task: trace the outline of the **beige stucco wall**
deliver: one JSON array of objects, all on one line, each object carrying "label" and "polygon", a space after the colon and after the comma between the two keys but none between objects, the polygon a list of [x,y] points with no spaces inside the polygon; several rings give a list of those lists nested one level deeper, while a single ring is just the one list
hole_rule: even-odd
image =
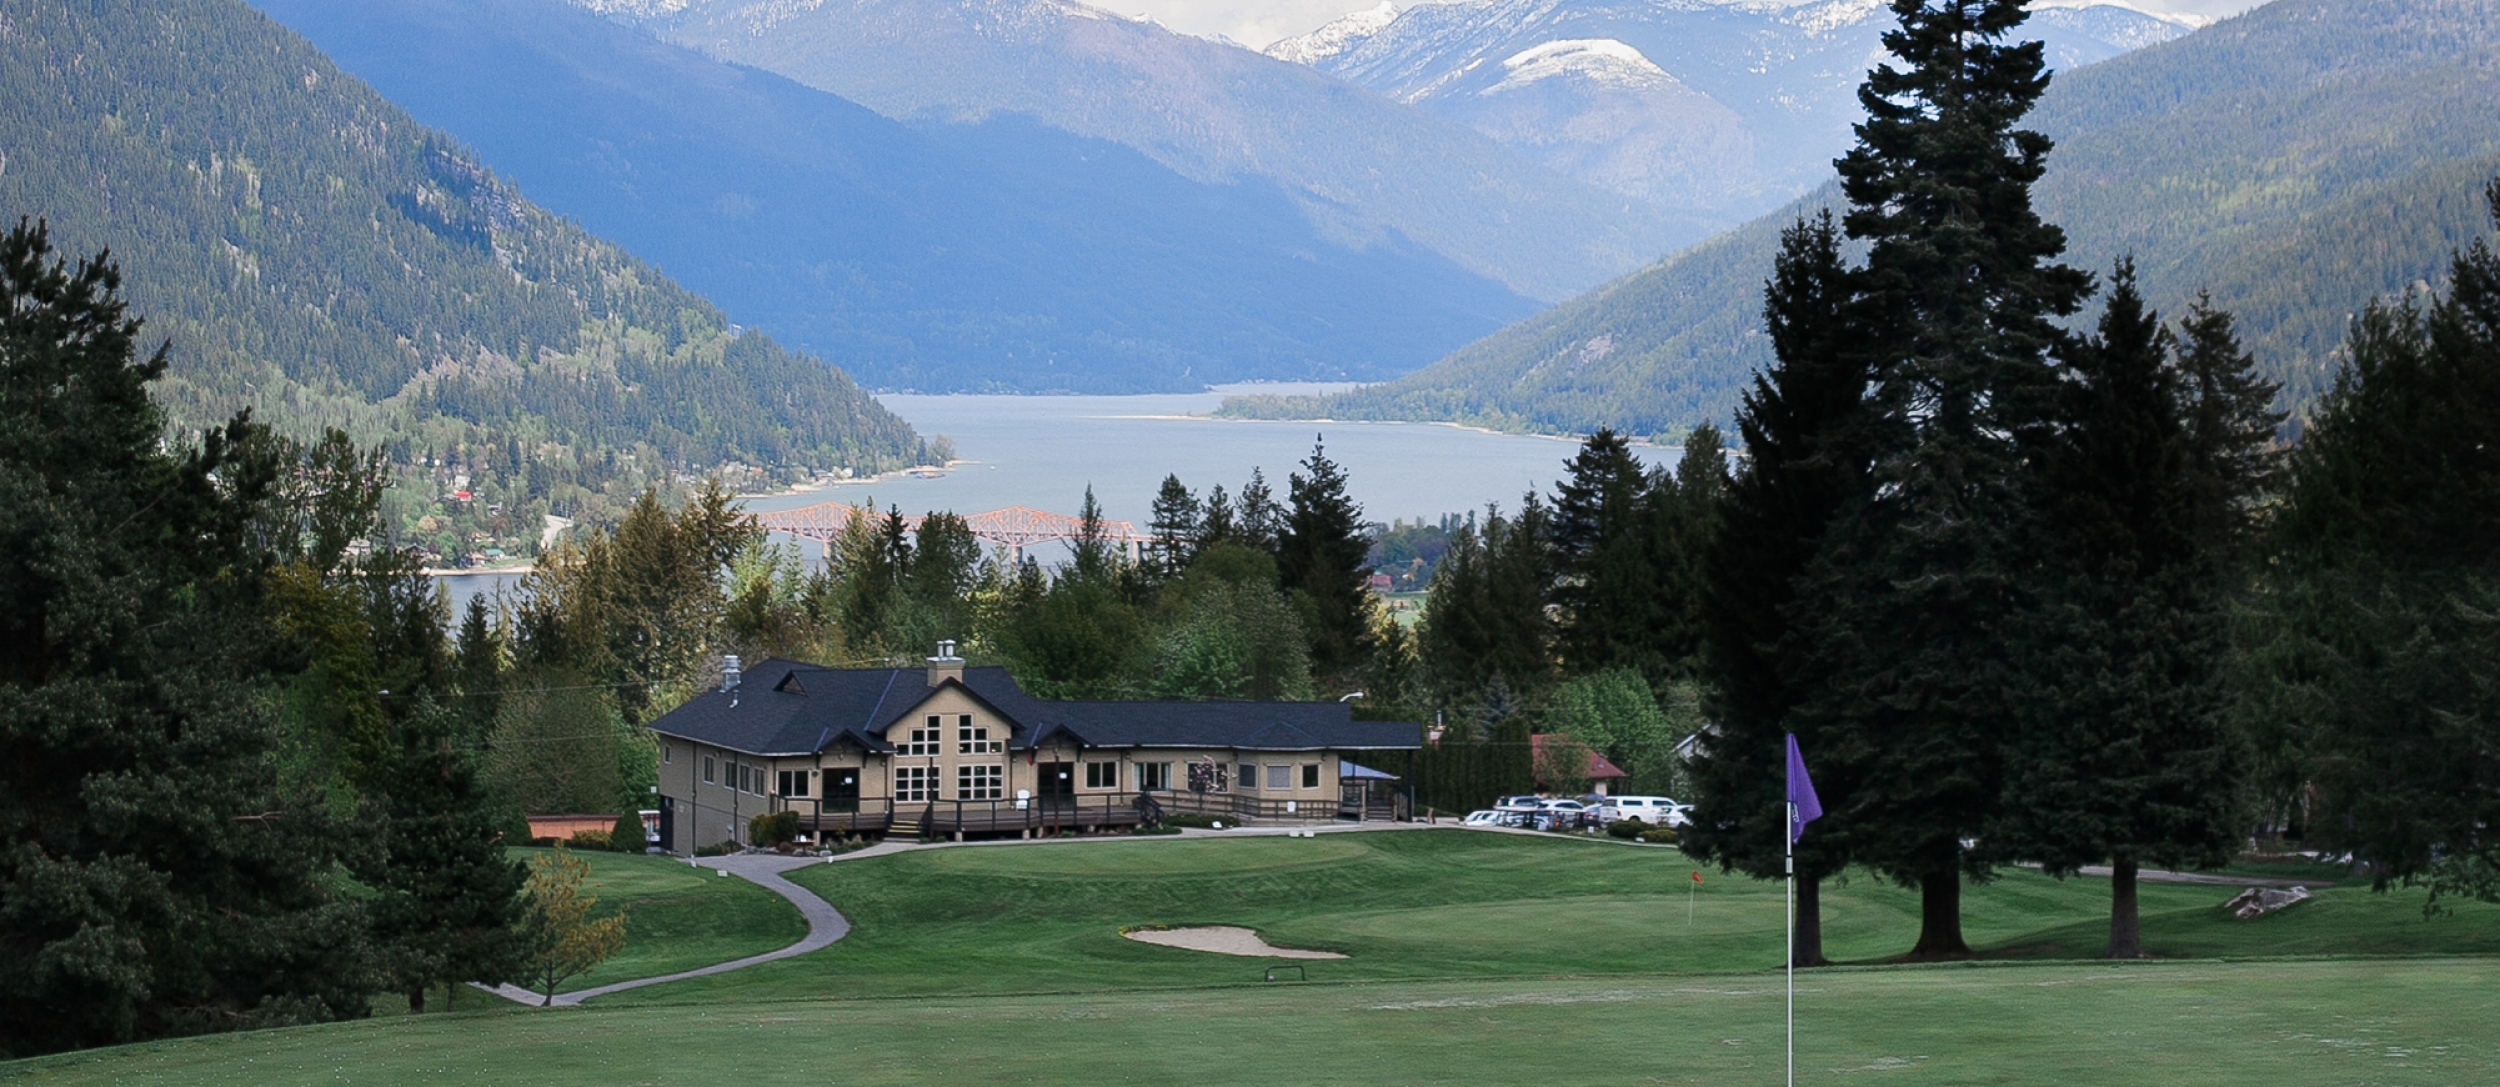
[{"label": "beige stucco wall", "polygon": [[[1082,749],[1064,736],[1033,751],[1016,750],[1007,723],[961,688],[942,688],[889,729],[884,737],[900,753],[910,741],[913,728],[927,728],[934,715],[939,733],[936,752],[923,754],[868,754],[842,743],[818,756],[767,758],[740,754],[675,738],[661,737],[660,792],[674,799],[676,812],[668,849],[679,854],[726,841],[744,841],[746,822],[758,813],[794,808],[812,814],[823,795],[826,770],[858,769],[862,810],[882,811],[894,796],[896,767],[935,768],[940,801],[959,800],[959,768],[966,765],[998,765],[1005,771],[1001,801],[1043,794],[1041,774],[1065,762],[1078,797],[1138,792],[1143,764],[1168,765],[1167,790],[1187,791],[1188,765],[1206,760],[1226,768],[1226,792],[1267,801],[1291,800],[1320,806],[1313,811],[1333,811],[1338,798],[1342,757],[1331,751],[1261,752],[1214,748]],[[958,732],[966,715],[1004,750],[965,753]],[[729,767],[735,762],[757,767],[764,774],[761,793],[737,790]],[[809,771],[806,799],[778,796],[779,771]],[[1116,784],[1087,785],[1086,763],[1117,763]],[[1289,788],[1266,789],[1266,766],[1291,766]],[[1236,770],[1244,762],[1260,768],[1259,779],[1245,787]],[[1317,785],[1304,787],[1304,765],[1317,765]],[[705,759],[712,760],[713,781],[703,781]]]}]

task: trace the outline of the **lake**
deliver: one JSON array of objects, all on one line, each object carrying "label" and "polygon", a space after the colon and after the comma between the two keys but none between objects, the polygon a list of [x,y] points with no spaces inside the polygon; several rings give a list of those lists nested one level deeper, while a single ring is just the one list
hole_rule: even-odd
[{"label": "lake", "polygon": [[[1245,421],[1208,418],[1226,395],[1248,391],[1293,394],[1337,391],[1345,385],[1261,385],[1187,394],[1125,396],[886,395],[878,399],[926,436],[948,435],[962,463],[933,479],[906,476],[837,484],[805,493],[753,498],[745,506],[760,513],[830,501],[900,508],[907,516],[942,510],[966,515],[1020,504],[1073,516],[1090,484],[1106,516],[1145,528],[1154,494],[1169,473],[1202,496],[1215,484],[1236,496],[1254,468],[1262,468],[1280,505],[1288,498],[1287,480],[1323,436],[1327,453],[1346,473],[1349,492],[1370,521],[1421,520],[1481,509],[1490,501],[1512,510],[1528,489],[1549,495],[1579,443],[1569,439],[1491,433],[1443,424]],[[472,593],[511,582],[517,575],[449,575],[456,608]],[[1633,454],[1647,465],[1673,461],[1678,449],[1635,445]]]}]

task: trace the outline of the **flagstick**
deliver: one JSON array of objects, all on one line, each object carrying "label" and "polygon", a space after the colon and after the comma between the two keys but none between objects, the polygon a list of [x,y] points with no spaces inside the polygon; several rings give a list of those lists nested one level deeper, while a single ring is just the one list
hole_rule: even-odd
[{"label": "flagstick", "polygon": [[1694,924],[1694,904],[1697,898],[1698,881],[1688,882],[1688,928]]},{"label": "flagstick", "polygon": [[1794,1087],[1794,965],[1796,911],[1794,893],[1794,863],[1793,854],[1797,809],[1792,800],[1785,805],[1788,819],[1784,857],[1787,909],[1787,942],[1783,952],[1786,963],[1786,1033],[1787,1087]]}]

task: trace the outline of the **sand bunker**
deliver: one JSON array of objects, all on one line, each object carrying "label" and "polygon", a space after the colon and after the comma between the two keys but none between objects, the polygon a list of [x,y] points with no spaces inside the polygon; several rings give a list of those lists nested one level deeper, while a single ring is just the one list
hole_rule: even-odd
[{"label": "sand bunker", "polygon": [[1140,929],[1122,933],[1129,939],[1158,945],[1197,951],[1239,956],[1299,959],[1346,959],[1346,955],[1330,952],[1276,947],[1267,944],[1253,929],[1231,926],[1207,926],[1167,929]]}]

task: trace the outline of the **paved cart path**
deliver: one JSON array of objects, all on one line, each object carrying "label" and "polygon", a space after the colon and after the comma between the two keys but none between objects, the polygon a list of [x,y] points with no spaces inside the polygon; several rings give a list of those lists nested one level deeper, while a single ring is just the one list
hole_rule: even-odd
[{"label": "paved cart path", "polygon": [[[834,907],[819,896],[785,878],[784,873],[796,868],[823,862],[822,858],[758,854],[699,859],[695,865],[723,871],[770,889],[796,905],[809,925],[804,939],[775,951],[672,974],[629,980],[556,995],[551,1002],[556,1006],[572,1006],[594,997],[635,988],[724,973],[812,952],[836,943],[850,932],[850,924]],[[545,995],[516,985],[491,986],[473,986],[527,1005],[549,1004]]]}]

